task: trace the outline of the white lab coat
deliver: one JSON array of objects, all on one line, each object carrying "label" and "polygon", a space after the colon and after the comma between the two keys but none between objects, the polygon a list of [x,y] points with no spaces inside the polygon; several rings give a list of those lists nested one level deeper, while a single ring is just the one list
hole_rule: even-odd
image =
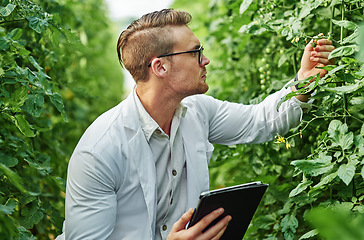
[{"label": "white lab coat", "polygon": [[[91,239],[111,239],[134,240],[154,239],[157,207],[155,161],[151,150],[141,128],[136,106],[131,93],[128,98],[112,109],[100,116],[86,131],[79,142],[72,156],[69,164],[66,195],[66,217],[64,227],[66,235],[62,234],[57,239]],[[277,133],[284,134],[291,128],[299,124],[303,111],[297,102],[290,100],[282,104],[278,113],[276,106],[281,97],[291,91],[284,88],[282,90],[268,97],[259,105],[245,105],[220,101],[205,95],[197,95],[185,98],[182,102],[188,108],[185,117],[181,119],[180,127],[182,135],[186,158],[187,176],[187,209],[196,207],[200,193],[209,189],[209,181],[208,164],[213,151],[213,143],[227,144],[256,143],[272,140]]]}]

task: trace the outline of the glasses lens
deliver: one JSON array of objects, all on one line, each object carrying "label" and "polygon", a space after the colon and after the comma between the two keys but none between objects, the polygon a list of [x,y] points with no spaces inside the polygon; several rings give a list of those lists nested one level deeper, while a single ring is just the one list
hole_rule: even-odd
[{"label": "glasses lens", "polygon": [[199,63],[200,65],[202,61],[203,51],[204,50],[202,46],[200,47],[199,56]]}]

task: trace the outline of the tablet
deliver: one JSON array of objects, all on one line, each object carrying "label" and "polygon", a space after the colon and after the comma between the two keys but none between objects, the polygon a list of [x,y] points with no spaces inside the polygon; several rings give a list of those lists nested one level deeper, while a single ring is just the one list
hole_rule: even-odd
[{"label": "tablet", "polygon": [[202,219],[204,216],[221,207],[224,208],[224,213],[212,222],[203,232],[208,229],[229,214],[233,218],[229,223],[227,228],[220,239],[223,240],[239,240],[243,239],[245,233],[261,200],[268,187],[268,184],[264,184],[260,182],[254,182],[205,192],[201,193],[198,205],[192,217],[188,227],[192,226]]}]

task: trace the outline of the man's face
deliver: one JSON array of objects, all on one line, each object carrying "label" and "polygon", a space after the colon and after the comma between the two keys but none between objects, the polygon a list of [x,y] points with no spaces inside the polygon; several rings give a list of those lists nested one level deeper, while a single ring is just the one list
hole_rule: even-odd
[{"label": "man's face", "polygon": [[[193,53],[188,53],[176,55],[170,57],[170,64],[171,66],[169,74],[169,84],[173,89],[178,94],[184,97],[191,95],[204,93],[208,90],[208,86],[206,83],[206,66],[211,62],[207,57],[203,56],[200,64],[199,61],[199,52]],[[171,26],[171,32],[175,40],[174,47],[172,53],[194,50],[200,48],[201,43],[198,39],[193,33],[189,27],[184,25],[185,26]]]}]

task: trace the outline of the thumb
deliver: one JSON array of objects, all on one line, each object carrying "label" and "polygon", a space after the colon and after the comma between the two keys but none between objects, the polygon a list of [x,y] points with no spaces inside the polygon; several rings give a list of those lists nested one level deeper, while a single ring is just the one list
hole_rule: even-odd
[{"label": "thumb", "polygon": [[187,212],[184,213],[181,217],[173,226],[174,231],[176,231],[176,232],[181,230],[185,229],[185,228],[187,224],[191,219],[192,215],[194,211],[191,207]]}]

